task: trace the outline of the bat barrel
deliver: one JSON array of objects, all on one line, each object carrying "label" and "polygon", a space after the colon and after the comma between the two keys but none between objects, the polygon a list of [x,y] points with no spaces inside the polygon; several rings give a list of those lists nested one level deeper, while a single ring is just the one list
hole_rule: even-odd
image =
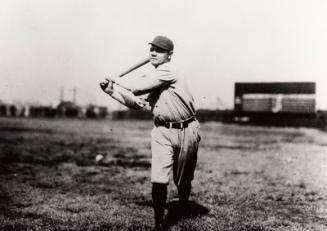
[{"label": "bat barrel", "polygon": [[120,74],[119,73],[119,77],[121,77],[140,67],[146,64],[151,60],[147,57],[146,59],[145,59],[133,66],[128,69]]}]

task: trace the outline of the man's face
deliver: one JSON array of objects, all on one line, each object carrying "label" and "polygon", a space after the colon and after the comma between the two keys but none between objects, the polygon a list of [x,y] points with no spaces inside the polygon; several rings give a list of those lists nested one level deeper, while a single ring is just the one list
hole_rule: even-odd
[{"label": "man's face", "polygon": [[162,64],[170,61],[170,57],[172,53],[159,47],[152,45],[150,48],[150,62],[156,67]]}]

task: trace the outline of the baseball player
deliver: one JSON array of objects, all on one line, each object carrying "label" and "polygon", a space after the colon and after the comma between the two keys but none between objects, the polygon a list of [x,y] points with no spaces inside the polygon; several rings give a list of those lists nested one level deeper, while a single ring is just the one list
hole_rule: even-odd
[{"label": "baseball player", "polygon": [[[154,68],[150,74],[132,78],[125,77],[113,79],[107,79],[100,83],[101,88],[113,98],[129,108],[140,109],[149,103],[153,116],[154,126],[151,132],[151,150],[152,154],[151,167],[152,197],[154,210],[155,226],[155,230],[165,230],[164,217],[164,211],[166,206],[167,194],[167,186],[169,182],[169,175],[172,170],[174,183],[177,187],[180,206],[186,208],[189,198],[191,190],[191,183],[193,178],[197,160],[198,145],[201,139],[199,133],[200,124],[195,117],[195,110],[193,97],[185,86],[174,70],[171,62],[171,58],[173,54],[174,46],[173,42],[168,38],[164,36],[156,36],[150,44],[150,54],[149,59]],[[147,96],[144,101],[144,95]]]}]

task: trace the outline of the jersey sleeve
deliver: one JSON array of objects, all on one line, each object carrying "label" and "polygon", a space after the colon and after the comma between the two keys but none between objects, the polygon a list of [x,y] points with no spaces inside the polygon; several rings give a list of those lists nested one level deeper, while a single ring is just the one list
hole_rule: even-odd
[{"label": "jersey sleeve", "polygon": [[140,95],[152,92],[154,90],[159,88],[164,87],[175,82],[176,82],[176,75],[171,69],[164,65],[160,66],[156,69],[156,70],[149,74],[141,76],[133,77],[129,78],[128,76],[117,79],[116,82],[118,84],[124,88],[129,90],[131,91],[136,95]]}]

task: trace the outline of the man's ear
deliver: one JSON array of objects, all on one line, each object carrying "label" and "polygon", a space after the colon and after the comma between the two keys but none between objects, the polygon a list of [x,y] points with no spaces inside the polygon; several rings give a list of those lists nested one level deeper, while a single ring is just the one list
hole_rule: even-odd
[{"label": "man's ear", "polygon": [[168,59],[171,60],[171,56],[173,55],[173,51],[169,51],[168,55]]}]

